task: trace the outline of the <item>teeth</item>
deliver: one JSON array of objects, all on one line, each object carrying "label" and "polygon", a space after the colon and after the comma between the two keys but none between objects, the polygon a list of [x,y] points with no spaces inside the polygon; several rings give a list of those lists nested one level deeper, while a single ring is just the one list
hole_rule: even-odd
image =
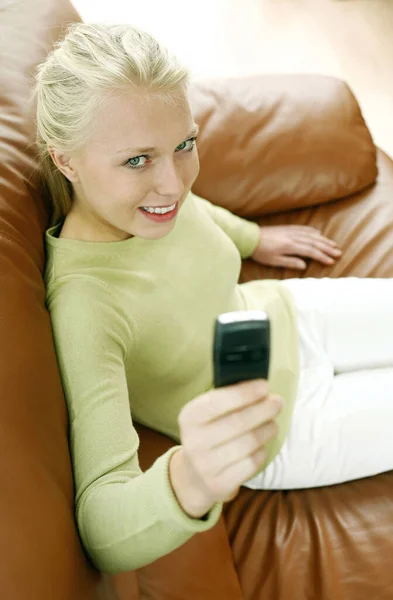
[{"label": "teeth", "polygon": [[175,209],[176,203],[173,204],[173,205],[167,208],[156,208],[156,209],[149,207],[140,207],[142,208],[146,211],[150,213],[161,214],[165,214]]}]

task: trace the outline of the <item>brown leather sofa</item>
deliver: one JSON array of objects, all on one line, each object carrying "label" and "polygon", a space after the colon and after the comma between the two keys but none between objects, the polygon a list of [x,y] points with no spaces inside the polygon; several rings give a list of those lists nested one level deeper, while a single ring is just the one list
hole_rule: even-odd
[{"label": "brown leather sofa", "polygon": [[[182,547],[142,569],[112,578],[97,572],[86,559],[74,523],[72,473],[67,441],[67,414],[55,354],[42,277],[45,258],[43,234],[48,222],[49,204],[40,191],[34,159],[32,110],[28,103],[33,70],[61,34],[64,24],[80,19],[67,0],[0,0],[0,390],[0,598],[7,600],[389,600],[393,595],[393,472],[339,485],[311,490],[258,492],[243,488],[235,499],[224,506],[223,515],[213,530],[195,536]],[[336,240],[345,252],[333,269],[311,262],[303,277],[332,276],[393,277],[393,161],[375,147],[349,87],[336,79],[316,76],[261,76],[242,79],[195,82],[190,93],[196,120],[201,126],[200,147],[201,172],[193,191],[245,217],[264,224],[297,223],[314,225]],[[165,437],[138,425],[141,440],[140,459],[144,470],[174,442]],[[299,276],[299,272],[265,268],[245,260],[240,281],[264,277],[281,278]],[[371,431],[364,444],[378,444],[378,431]]]}]

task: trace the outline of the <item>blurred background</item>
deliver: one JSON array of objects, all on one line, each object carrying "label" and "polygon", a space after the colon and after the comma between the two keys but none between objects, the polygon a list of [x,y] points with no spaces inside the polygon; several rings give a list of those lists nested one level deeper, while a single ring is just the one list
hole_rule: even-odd
[{"label": "blurred background", "polygon": [[194,78],[243,76],[260,73],[316,73],[336,76],[346,81],[356,95],[376,144],[393,157],[393,0],[138,0],[72,0],[84,21],[129,23],[147,30],[177,54],[190,68]]}]

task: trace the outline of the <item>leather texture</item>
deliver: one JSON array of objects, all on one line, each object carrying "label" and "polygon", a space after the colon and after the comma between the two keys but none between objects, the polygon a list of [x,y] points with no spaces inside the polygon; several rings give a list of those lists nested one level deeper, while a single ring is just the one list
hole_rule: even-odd
[{"label": "leather texture", "polygon": [[[56,359],[42,276],[45,262],[44,231],[48,225],[50,205],[40,190],[33,145],[34,107],[28,103],[35,64],[39,63],[64,31],[65,24],[80,19],[68,0],[0,0],[0,351],[0,453],[1,487],[0,596],[9,600],[247,600],[390,600],[393,594],[393,572],[390,563],[393,552],[393,473],[321,489],[284,492],[260,492],[242,488],[238,496],[224,507],[223,516],[212,530],[195,536],[182,547],[142,569],[110,578],[92,569],[81,547],[74,520],[72,472],[68,448],[67,412]],[[201,169],[194,192],[261,224],[300,223],[314,225],[336,240],[345,252],[342,259],[331,269],[312,262],[302,276],[350,276],[393,277],[393,161],[375,147],[354,96],[346,84],[328,76],[264,76],[194,82],[189,93],[194,114],[202,129],[199,142]],[[174,442],[138,424],[141,468],[145,469]],[[261,267],[247,259],[243,264],[241,279],[299,277],[299,272]]]},{"label": "leather texture", "polygon": [[199,138],[200,175],[195,185],[195,193],[244,216],[251,217],[322,204],[359,192],[374,182],[377,174],[375,164],[375,150],[371,137],[352,92],[344,82],[330,77],[311,75],[257,75],[252,77],[225,79],[211,79],[192,87],[190,91],[190,100],[196,120],[203,129]]}]

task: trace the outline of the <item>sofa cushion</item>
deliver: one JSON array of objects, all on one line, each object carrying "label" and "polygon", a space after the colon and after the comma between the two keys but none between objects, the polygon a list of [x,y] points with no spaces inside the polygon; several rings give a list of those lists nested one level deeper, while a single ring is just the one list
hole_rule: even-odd
[{"label": "sofa cushion", "polygon": [[255,491],[242,488],[235,501],[224,505],[224,513],[232,548],[234,561],[245,600],[390,600],[393,596],[393,577],[391,563],[393,544],[393,472],[341,484],[314,489],[281,491]]},{"label": "sofa cushion", "polygon": [[375,147],[356,100],[346,84],[336,78],[314,75],[259,75],[241,78],[215,79],[193,83],[190,90],[190,100],[196,122],[200,124],[202,130],[198,142],[201,170],[193,188],[195,193],[231,210],[242,216],[255,216],[326,203],[361,191],[374,182],[377,175]]},{"label": "sofa cushion", "polygon": [[325,266],[315,261],[306,259],[307,267],[304,271],[263,266],[248,260],[243,265],[240,281],[245,282],[260,278],[283,279],[294,277],[372,277],[393,278],[393,161],[379,149],[377,152],[378,176],[377,184],[356,195],[326,204],[253,219],[261,225],[275,225],[286,224],[309,225],[321,230],[324,235],[336,241],[344,253],[333,266]]}]

